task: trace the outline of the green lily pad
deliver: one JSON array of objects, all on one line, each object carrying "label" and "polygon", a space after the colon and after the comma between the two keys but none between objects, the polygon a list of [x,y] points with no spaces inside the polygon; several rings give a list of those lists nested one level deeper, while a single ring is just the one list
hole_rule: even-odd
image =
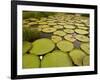
[{"label": "green lily pad", "polygon": [[55,45],[52,40],[45,38],[41,38],[43,39],[39,39],[33,42],[32,44],[33,46],[31,50],[30,49],[30,53],[37,55],[42,55],[47,53],[51,51],[55,48]]},{"label": "green lily pad", "polygon": [[30,69],[31,68],[39,68],[40,66],[40,61],[38,56],[28,54],[24,54],[26,55],[23,55],[22,60],[22,68],[26,69],[26,68]]},{"label": "green lily pad", "polygon": [[51,40],[55,43],[56,43],[62,40],[63,39],[59,36],[53,35],[51,38]]},{"label": "green lily pad", "polygon": [[75,38],[80,41],[85,42],[89,42],[89,38],[87,36],[81,35],[76,35]]},{"label": "green lily pad", "polygon": [[89,50],[90,52],[90,47],[89,43],[82,43],[80,47],[81,47],[82,50],[88,54],[90,54]]},{"label": "green lily pad", "polygon": [[67,34],[63,31],[59,30],[57,32],[56,30],[53,34],[60,36],[63,36]]},{"label": "green lily pad", "polygon": [[78,26],[79,29],[88,30],[88,27],[82,26]]},{"label": "green lily pad", "polygon": [[67,56],[69,55],[61,51],[57,50],[55,51],[54,51],[51,53],[46,54],[42,60],[41,63],[41,67],[66,67],[73,66],[72,62],[69,56]]},{"label": "green lily pad", "polygon": [[75,29],[75,26],[73,25],[64,25],[64,28],[71,29]]},{"label": "green lily pad", "polygon": [[64,29],[64,32],[69,33],[74,33],[74,30],[70,29]]},{"label": "green lily pad", "polygon": [[45,28],[41,30],[46,33],[51,33],[56,31],[56,29],[54,28]]},{"label": "green lily pad", "polygon": [[47,25],[49,23],[45,22],[39,22],[40,25]]},{"label": "green lily pad", "polygon": [[81,66],[82,66],[82,62],[85,55],[85,53],[79,49],[76,49],[72,50],[69,54],[72,59],[74,63],[75,64]]},{"label": "green lily pad", "polygon": [[79,34],[88,34],[89,32],[85,30],[79,29],[75,29],[75,32]]},{"label": "green lily pad", "polygon": [[59,29],[63,29],[63,26],[59,25],[55,25],[57,26],[54,26],[54,28]]},{"label": "green lily pad", "polygon": [[85,66],[89,66],[90,64],[90,56],[85,56],[83,59],[83,65]]},{"label": "green lily pad", "polygon": [[23,51],[22,49],[23,54],[26,53],[31,49],[32,45],[30,42],[26,41],[24,41],[23,44],[23,49],[22,47]]},{"label": "green lily pad", "polygon": [[74,42],[76,39],[70,34],[68,34],[64,36],[65,39],[69,41]]},{"label": "green lily pad", "polygon": [[66,52],[70,51],[74,48],[73,43],[72,43],[68,41],[63,40],[57,43],[57,47],[62,51]]},{"label": "green lily pad", "polygon": [[27,24],[30,26],[31,26],[39,23],[35,22],[31,22]]}]

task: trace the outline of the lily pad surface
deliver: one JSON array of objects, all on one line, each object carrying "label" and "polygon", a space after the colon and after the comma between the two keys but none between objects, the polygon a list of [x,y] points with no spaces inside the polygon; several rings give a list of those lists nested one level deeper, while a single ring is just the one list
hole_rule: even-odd
[{"label": "lily pad surface", "polygon": [[73,25],[64,25],[64,28],[71,29],[75,29],[75,26]]},{"label": "lily pad surface", "polygon": [[85,56],[83,60],[83,65],[85,66],[89,66],[90,64],[90,56]]},{"label": "lily pad surface", "polygon": [[85,54],[82,50],[78,49],[73,49],[75,50],[72,50],[69,54],[72,59],[74,63],[75,64],[81,66],[82,66],[83,59],[85,55]]},{"label": "lily pad surface", "polygon": [[32,44],[33,46],[31,50],[30,49],[30,53],[37,55],[42,55],[47,53],[51,51],[55,48],[55,45],[52,40],[45,38],[41,38],[43,39],[39,39],[33,42]]},{"label": "lily pad surface", "polygon": [[88,31],[80,29],[75,29],[75,32],[79,34],[88,34]]},{"label": "lily pad surface", "polygon": [[72,36],[74,35],[68,34],[64,36],[65,39],[69,41],[74,42],[76,39]]},{"label": "lily pad surface", "polygon": [[57,43],[57,47],[62,51],[66,52],[70,51],[74,48],[73,43],[70,42],[65,40],[63,40]]},{"label": "lily pad surface", "polygon": [[67,34],[63,31],[59,30],[57,32],[56,30],[53,34],[60,36],[63,36]]},{"label": "lily pad surface", "polygon": [[69,33],[74,33],[74,30],[70,29],[64,29],[64,32]]},{"label": "lily pad surface", "polygon": [[88,30],[88,27],[82,26],[78,26],[79,29]]},{"label": "lily pad surface", "polygon": [[32,46],[30,42],[26,41],[24,41],[23,43],[23,47],[22,50],[23,48],[22,52],[23,50],[23,54],[29,51]]},{"label": "lily pad surface", "polygon": [[42,60],[41,63],[41,67],[64,67],[73,66],[72,62],[69,56],[67,56],[69,55],[59,50],[56,50],[51,53],[46,54]]},{"label": "lily pad surface", "polygon": [[26,68],[30,68],[28,69],[33,68],[39,68],[40,64],[40,62],[39,57],[35,55],[25,54],[24,56],[23,54],[22,61],[22,67],[26,69]]},{"label": "lily pad surface", "polygon": [[59,25],[55,25],[57,26],[54,26],[54,28],[59,29],[63,29],[63,26]]},{"label": "lily pad surface", "polygon": [[46,33],[51,33],[56,31],[56,28],[45,28],[41,30]]},{"label": "lily pad surface", "polygon": [[82,50],[88,54],[90,54],[89,50],[90,52],[90,48],[89,43],[82,43],[80,47],[81,47]]},{"label": "lily pad surface", "polygon": [[51,37],[51,40],[55,43],[56,43],[62,40],[62,37],[54,35]]},{"label": "lily pad surface", "polygon": [[76,35],[75,38],[80,41],[85,42],[89,42],[89,38],[87,36],[81,35]]}]

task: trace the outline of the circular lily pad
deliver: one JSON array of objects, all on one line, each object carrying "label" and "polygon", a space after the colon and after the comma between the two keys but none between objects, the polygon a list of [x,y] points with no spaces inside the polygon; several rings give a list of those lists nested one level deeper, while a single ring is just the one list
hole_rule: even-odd
[{"label": "circular lily pad", "polygon": [[28,23],[29,27],[30,26],[37,24],[37,22],[32,22]]},{"label": "circular lily pad", "polygon": [[74,30],[70,29],[64,29],[64,32],[69,33],[74,33]]},{"label": "circular lily pad", "polygon": [[51,51],[55,48],[55,45],[52,41],[52,40],[45,38],[41,38],[43,39],[39,39],[33,42],[32,44],[33,46],[31,50],[30,49],[30,53],[37,55],[42,55],[47,53]]},{"label": "circular lily pad", "polygon": [[67,34],[63,31],[57,30],[59,31],[55,31],[53,34],[60,36],[63,36]]},{"label": "circular lily pad", "polygon": [[90,56],[85,56],[83,59],[83,65],[85,66],[89,66],[90,64]]},{"label": "circular lily pad", "polygon": [[75,29],[75,26],[71,25],[64,25],[64,28],[71,29]]},{"label": "circular lily pad", "polygon": [[46,22],[39,22],[40,25],[45,25],[49,23]]},{"label": "circular lily pad", "polygon": [[86,26],[84,24],[76,23],[74,24],[77,26]]},{"label": "circular lily pad", "polygon": [[76,35],[75,38],[80,41],[85,42],[89,42],[89,38],[87,36],[81,35]]},{"label": "circular lily pad", "polygon": [[41,63],[41,67],[64,67],[73,66],[72,62],[69,56],[67,56],[69,55],[61,51],[57,50],[55,51],[54,51],[51,53],[46,54],[42,60]]},{"label": "circular lily pad", "polygon": [[79,29],[88,30],[88,27],[87,27],[83,26],[85,27],[81,26],[78,26]]},{"label": "circular lily pad", "polygon": [[38,56],[28,54],[24,54],[26,55],[23,55],[22,60],[22,67],[25,68],[30,68],[28,69],[33,68],[39,68],[40,66],[40,61]]},{"label": "circular lily pad", "polygon": [[90,48],[89,43],[82,43],[80,47],[81,47],[82,50],[88,54],[90,54],[89,50],[90,52]]},{"label": "circular lily pad", "polygon": [[56,31],[56,29],[54,28],[45,28],[41,30],[46,33],[51,33]]},{"label": "circular lily pad", "polygon": [[64,36],[65,39],[69,41],[74,42],[76,39],[72,36],[74,35],[68,34]]},{"label": "circular lily pad", "polygon": [[75,29],[75,32],[79,34],[88,34],[89,32],[85,30],[79,29]]},{"label": "circular lily pad", "polygon": [[62,51],[66,52],[70,51],[74,48],[73,43],[72,43],[68,41],[63,40],[57,43],[57,47]]},{"label": "circular lily pad", "polygon": [[24,41],[23,44],[23,49],[22,47],[23,51],[22,49],[23,54],[29,51],[32,46],[30,42],[26,41]]},{"label": "circular lily pad", "polygon": [[83,59],[85,55],[85,53],[79,49],[76,49],[72,50],[69,54],[72,59],[74,63],[75,64],[81,66],[82,64]]},{"label": "circular lily pad", "polygon": [[53,35],[51,38],[51,40],[55,43],[56,43],[62,40],[63,39],[59,36]]},{"label": "circular lily pad", "polygon": [[54,28],[59,29],[63,29],[63,26],[59,25],[55,25],[57,26],[54,26]]}]

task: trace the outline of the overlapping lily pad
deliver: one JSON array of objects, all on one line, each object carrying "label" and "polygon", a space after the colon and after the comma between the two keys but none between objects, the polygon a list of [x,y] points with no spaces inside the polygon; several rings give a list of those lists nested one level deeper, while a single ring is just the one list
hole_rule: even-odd
[{"label": "overlapping lily pad", "polygon": [[54,35],[51,37],[51,40],[55,43],[56,43],[62,40],[62,37]]},{"label": "overlapping lily pad", "polygon": [[79,29],[75,29],[75,32],[79,34],[88,34],[89,32],[85,30]]},{"label": "overlapping lily pad", "polygon": [[46,54],[41,62],[41,67],[64,67],[73,66],[72,62],[69,56],[68,57],[68,53],[61,52],[60,50],[55,50],[57,51],[54,51],[51,53]]},{"label": "overlapping lily pad", "polygon": [[67,34],[63,31],[59,30],[57,32],[56,30],[53,34],[60,36],[65,36]]},{"label": "overlapping lily pad", "polygon": [[62,51],[66,52],[70,51],[74,48],[73,43],[70,42],[65,40],[63,40],[57,43],[57,47]]},{"label": "overlapping lily pad", "polygon": [[23,54],[27,52],[31,49],[32,45],[30,42],[26,41],[24,41],[23,44],[23,49],[22,47]]},{"label": "overlapping lily pad", "polygon": [[82,50],[88,54],[90,54],[89,50],[90,52],[90,47],[89,43],[82,43],[80,47],[81,47]]},{"label": "overlapping lily pad", "polygon": [[85,56],[83,59],[83,65],[85,66],[89,66],[90,64],[90,56]]},{"label": "overlapping lily pad", "polygon": [[87,36],[81,35],[76,35],[75,38],[80,41],[85,42],[89,42],[89,38]]},{"label": "overlapping lily pad", "polygon": [[72,36],[74,35],[68,34],[64,36],[65,39],[69,41],[74,42],[76,39]]},{"label": "overlapping lily pad", "polygon": [[40,61],[39,57],[35,55],[25,54],[24,56],[23,54],[22,61],[22,67],[25,69],[35,68],[39,68],[40,66]]},{"label": "overlapping lily pad", "polygon": [[75,26],[73,25],[64,25],[64,28],[69,29],[75,29]]},{"label": "overlapping lily pad", "polygon": [[51,33],[56,31],[56,28],[45,28],[41,30],[46,33]]},{"label": "overlapping lily pad", "polygon": [[76,49],[72,50],[69,54],[74,63],[75,64],[81,66],[82,66],[84,55],[85,57],[85,53],[81,50],[79,49]]},{"label": "overlapping lily pad", "polygon": [[70,29],[64,29],[64,32],[69,33],[74,33],[74,30]]},{"label": "overlapping lily pad", "polygon": [[45,38],[41,38],[43,39],[39,39],[33,42],[32,44],[33,46],[31,50],[30,51],[31,54],[40,55],[46,54],[47,53],[51,51],[55,48],[55,45],[52,40]]}]

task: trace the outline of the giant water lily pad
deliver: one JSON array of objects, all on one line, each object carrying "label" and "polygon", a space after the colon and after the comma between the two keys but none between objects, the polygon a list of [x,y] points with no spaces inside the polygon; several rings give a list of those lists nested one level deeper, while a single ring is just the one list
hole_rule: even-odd
[{"label": "giant water lily pad", "polygon": [[85,66],[89,66],[90,64],[90,56],[85,56],[83,59],[83,65]]},{"label": "giant water lily pad", "polygon": [[74,33],[74,30],[70,29],[64,29],[64,32],[69,33]]},{"label": "giant water lily pad", "polygon": [[72,50],[69,54],[72,59],[74,63],[75,64],[81,66],[82,66],[82,62],[85,55],[85,54],[82,50],[78,49],[73,49],[75,50]]},{"label": "giant water lily pad", "polygon": [[65,39],[69,41],[74,42],[76,39],[72,36],[74,35],[68,34],[64,36]]},{"label": "giant water lily pad", "polygon": [[57,50],[55,51],[54,51],[51,53],[46,54],[42,60],[41,63],[41,67],[62,67],[73,66],[72,62],[69,56],[68,57],[68,53],[65,53],[61,51]]},{"label": "giant water lily pad", "polygon": [[63,36],[67,34],[63,31],[59,30],[57,32],[56,30],[53,34],[60,36]]},{"label": "giant water lily pad", "polygon": [[79,29],[88,30],[88,27],[84,26],[78,26]]},{"label": "giant water lily pad", "polygon": [[39,39],[33,42],[32,44],[33,46],[31,50],[30,49],[30,53],[37,55],[42,55],[47,53],[51,51],[55,48],[55,45],[52,40],[45,38],[41,38],[43,39]]},{"label": "giant water lily pad", "polygon": [[70,29],[74,29],[76,27],[73,25],[64,25],[64,28]]},{"label": "giant water lily pad", "polygon": [[89,38],[87,36],[81,35],[76,35],[75,38],[80,41],[85,42],[89,42]]},{"label": "giant water lily pad", "polygon": [[51,40],[55,43],[56,43],[62,40],[63,39],[59,36],[53,35],[51,38]]},{"label": "giant water lily pad", "polygon": [[30,42],[26,41],[24,41],[23,44],[23,49],[22,47],[23,51],[22,49],[23,54],[27,52],[31,49],[32,46]]},{"label": "giant water lily pad", "polygon": [[74,48],[73,43],[70,42],[65,40],[63,40],[57,43],[57,47],[62,51],[66,52],[70,51]]},{"label": "giant water lily pad", "polygon": [[75,29],[75,32],[79,34],[88,34],[89,32],[85,30],[79,29]]},{"label": "giant water lily pad", "polygon": [[56,31],[56,28],[45,28],[41,30],[46,33],[51,33]]},{"label": "giant water lily pad", "polygon": [[57,26],[54,26],[54,28],[59,29],[63,29],[63,26],[59,25],[55,25]]},{"label": "giant water lily pad", "polygon": [[81,47],[82,50],[88,54],[90,54],[89,50],[90,52],[90,48],[89,43],[82,43],[80,47]]},{"label": "giant water lily pad", "polygon": [[39,23],[35,22],[31,22],[27,24],[30,26],[31,26]]},{"label": "giant water lily pad", "polygon": [[49,23],[46,22],[39,22],[40,25],[45,25]]},{"label": "giant water lily pad", "polygon": [[40,61],[38,56],[28,54],[24,54],[26,55],[23,55],[22,60],[22,67],[25,68],[30,68],[28,69],[33,68],[39,68],[40,66]]}]

